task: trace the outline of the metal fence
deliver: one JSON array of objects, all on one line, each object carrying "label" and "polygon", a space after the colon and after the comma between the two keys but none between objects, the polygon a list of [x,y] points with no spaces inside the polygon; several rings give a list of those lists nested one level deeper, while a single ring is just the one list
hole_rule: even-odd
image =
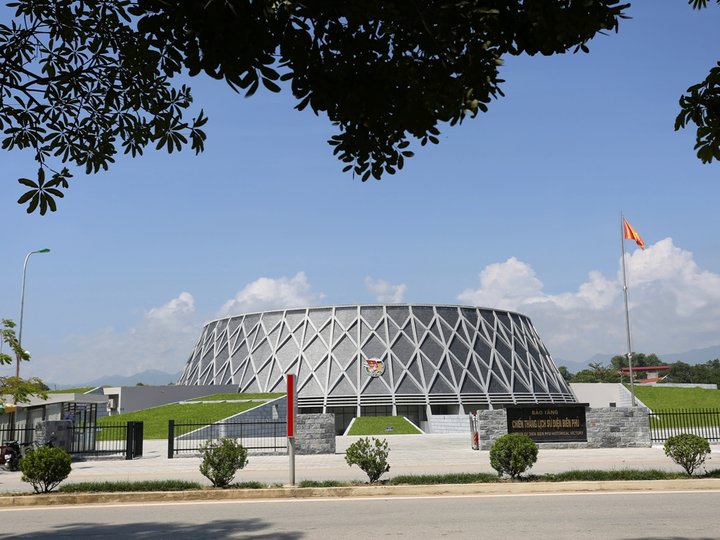
[{"label": "metal fence", "polygon": [[7,424],[0,426],[0,445],[4,446],[6,442],[13,441],[13,440],[23,444],[29,443],[33,441],[34,430],[31,428],[27,430],[25,423],[20,423],[13,425],[9,425]]},{"label": "metal fence", "polygon": [[130,421],[120,424],[108,424],[100,426],[72,426],[70,430],[72,434],[70,449],[70,454],[97,455],[120,455],[129,460],[143,455],[143,441],[144,427],[143,422]]},{"label": "metal fence", "polygon": [[252,421],[234,422],[200,423],[177,422],[169,419],[168,426],[168,458],[173,458],[182,453],[197,453],[202,445],[209,440],[215,441],[223,437],[234,438],[247,449],[256,453],[268,453],[283,454],[287,452],[287,425],[285,421]]},{"label": "metal fence", "polygon": [[[129,459],[143,455],[143,422],[126,422],[121,424],[97,426],[90,424],[70,424],[60,437],[51,441],[55,445],[65,449],[71,454],[89,456],[111,456],[115,455]],[[0,426],[0,446],[4,446],[5,442],[16,440],[23,446],[28,446],[33,443],[42,445],[47,437],[36,430],[28,428],[24,425]]]},{"label": "metal fence", "polygon": [[651,442],[663,442],[668,438],[683,433],[690,433],[701,436],[711,442],[720,442],[720,409],[690,409],[686,410],[657,410],[649,414]]}]

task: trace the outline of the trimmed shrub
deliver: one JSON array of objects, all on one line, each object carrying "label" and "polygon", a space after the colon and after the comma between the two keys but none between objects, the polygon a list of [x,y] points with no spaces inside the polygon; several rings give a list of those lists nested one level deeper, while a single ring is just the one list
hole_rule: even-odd
[{"label": "trimmed shrub", "polygon": [[202,462],[200,466],[200,473],[210,480],[214,487],[227,488],[233,480],[237,470],[244,468],[248,461],[246,448],[234,439],[223,437],[216,442],[209,440],[200,448],[202,456]]},{"label": "trimmed shrub", "polygon": [[695,470],[704,464],[707,455],[711,451],[710,446],[707,440],[700,436],[692,434],[680,434],[667,439],[664,445],[665,454],[684,469],[688,475],[692,475]]},{"label": "trimmed shrub", "polygon": [[71,471],[71,458],[69,454],[61,448],[44,446],[29,450],[25,456],[20,462],[20,468],[22,472],[22,481],[30,483],[36,493],[46,493],[52,490],[68,477]]},{"label": "trimmed shrub", "polygon": [[389,451],[388,442],[384,439],[381,440],[374,438],[363,438],[351,444],[346,450],[345,459],[349,466],[356,465],[368,475],[370,484],[378,481],[382,475],[390,470],[390,466],[387,462]]},{"label": "trimmed shrub", "polygon": [[514,479],[530,468],[537,460],[538,448],[535,442],[526,435],[520,434],[508,434],[500,437],[493,444],[490,450],[490,464],[497,471],[499,476],[506,474]]}]

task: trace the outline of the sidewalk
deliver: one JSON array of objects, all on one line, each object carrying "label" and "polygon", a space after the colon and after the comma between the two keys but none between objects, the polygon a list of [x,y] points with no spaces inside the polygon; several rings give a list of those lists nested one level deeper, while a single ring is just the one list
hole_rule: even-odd
[{"label": "sidewalk", "polygon": [[[390,448],[389,461],[391,468],[388,477],[404,474],[432,474],[468,472],[495,472],[489,465],[489,451],[472,451],[468,434],[431,434],[427,435],[393,435],[387,437]],[[73,470],[65,483],[93,481],[131,481],[175,479],[199,482],[202,486],[211,484],[199,471],[200,457],[167,458],[166,441],[147,439],[144,443],[144,456],[131,461],[102,459],[73,462]],[[575,469],[658,469],[672,471],[682,471],[664,453],[662,447],[622,449],[541,449],[536,463],[530,471],[536,474],[565,471]],[[366,476],[358,467],[349,467],[344,460],[345,448],[359,437],[338,437],[336,453],[331,455],[296,456],[296,480],[349,480],[368,481]],[[236,481],[258,481],[269,484],[289,484],[289,457],[285,456],[250,455],[248,465],[236,475]],[[0,494],[33,492],[31,486],[20,479],[22,473],[4,471],[0,472]],[[720,446],[715,445],[704,466],[708,469],[720,468]]]}]

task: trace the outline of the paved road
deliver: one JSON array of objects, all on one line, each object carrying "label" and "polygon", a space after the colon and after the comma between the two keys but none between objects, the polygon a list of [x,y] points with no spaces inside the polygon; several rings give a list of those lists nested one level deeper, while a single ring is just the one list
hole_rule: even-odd
[{"label": "paved road", "polygon": [[[404,474],[434,474],[458,472],[494,472],[489,463],[489,451],[472,451],[469,436],[465,434],[448,434],[444,435],[399,435],[389,436],[391,470],[389,476]],[[196,481],[204,485],[210,484],[199,472],[200,459],[196,457],[167,458],[167,450],[165,441],[145,441],[145,456],[132,461],[121,460],[92,460],[73,463],[73,470],[67,482],[102,481],[122,481],[176,479]],[[538,474],[576,469],[614,469],[631,468],[682,471],[664,453],[661,447],[625,449],[540,449],[538,461],[530,472]],[[349,467],[344,460],[345,448],[358,437],[338,437],[336,455],[296,456],[296,479],[326,480],[330,479],[367,481],[367,476],[356,467]],[[259,456],[251,454],[248,467],[238,473],[237,481],[258,481],[266,483],[289,483],[288,456]],[[32,492],[31,487],[20,480],[20,473],[0,472],[0,492]],[[720,446],[714,445],[706,464],[707,470],[720,468]]]},{"label": "paved road", "polygon": [[284,539],[316,539],[409,538],[414,540],[446,538],[459,539],[604,539],[719,539],[720,533],[716,509],[720,506],[720,492],[664,493],[648,493],[457,497],[385,499],[301,500],[284,501],[196,503],[0,509],[0,537],[8,539],[82,538],[189,539],[207,538]]}]

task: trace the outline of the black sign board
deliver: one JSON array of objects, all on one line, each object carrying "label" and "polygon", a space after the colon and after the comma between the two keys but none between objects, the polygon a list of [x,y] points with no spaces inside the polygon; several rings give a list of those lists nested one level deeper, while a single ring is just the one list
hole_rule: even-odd
[{"label": "black sign board", "polygon": [[587,436],[585,410],[587,404],[551,404],[513,405],[506,407],[507,419],[507,433],[516,433],[528,435],[534,442],[568,442],[587,441]]}]

